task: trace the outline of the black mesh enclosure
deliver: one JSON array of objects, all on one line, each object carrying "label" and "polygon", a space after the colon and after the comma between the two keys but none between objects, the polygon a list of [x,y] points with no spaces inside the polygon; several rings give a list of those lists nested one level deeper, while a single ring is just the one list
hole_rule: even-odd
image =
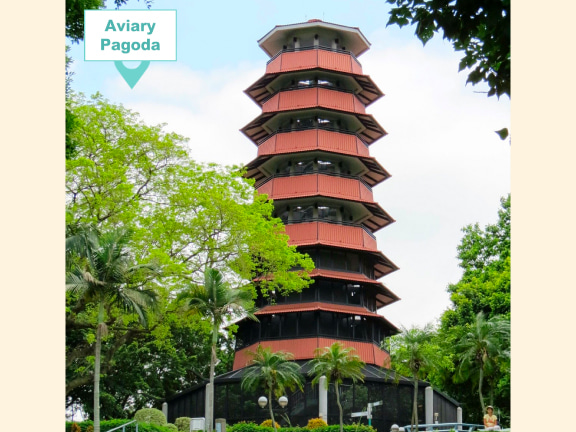
[{"label": "black mesh enclosure", "polygon": [[[344,382],[340,387],[340,399],[343,409],[343,419],[345,424],[361,423],[368,424],[368,420],[365,416],[352,418],[351,413],[367,411],[367,403],[382,401],[382,405],[373,408],[372,426],[380,432],[388,432],[392,424],[405,425],[410,423],[412,410],[413,382],[405,377],[397,377],[389,371],[368,365],[364,369],[365,379],[364,383]],[[256,392],[247,392],[242,390],[240,385],[242,370],[238,370],[215,378],[215,418],[224,418],[229,425],[242,421],[251,421],[258,424],[269,418],[269,410],[260,408],[257,402],[258,398],[264,395],[264,391]],[[319,409],[318,385],[313,386],[308,377],[303,392],[298,391],[287,393],[289,402],[287,407],[283,409],[273,400],[273,408],[276,421],[282,426],[307,426],[308,420],[318,417]],[[179,417],[204,417],[205,390],[204,385],[199,385],[168,400],[168,421],[172,423]],[[434,391],[434,411],[439,413],[438,422],[455,422],[458,403],[447,396]],[[328,424],[339,424],[339,413],[334,386],[331,384],[328,391]],[[420,382],[418,386],[418,415],[420,424],[425,423],[424,398],[426,383]]]}]

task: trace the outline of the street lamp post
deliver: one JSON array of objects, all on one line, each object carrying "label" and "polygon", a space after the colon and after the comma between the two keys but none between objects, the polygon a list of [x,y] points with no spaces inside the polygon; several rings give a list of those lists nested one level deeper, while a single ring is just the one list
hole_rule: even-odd
[{"label": "street lamp post", "polygon": [[[288,402],[288,398],[285,396],[281,396],[277,401],[279,406],[283,409],[287,406]],[[268,399],[264,396],[262,396],[258,398],[258,404],[261,408],[265,408],[268,402]]]},{"label": "street lamp post", "polygon": [[265,396],[261,396],[258,400],[258,403],[261,408],[264,408],[267,404],[268,400],[267,399]]},{"label": "street lamp post", "polygon": [[[288,398],[285,396],[281,396],[277,401],[281,408],[285,408],[287,406],[288,402]],[[258,403],[261,408],[265,408],[268,402],[268,400],[265,396],[261,396],[258,400]]]}]

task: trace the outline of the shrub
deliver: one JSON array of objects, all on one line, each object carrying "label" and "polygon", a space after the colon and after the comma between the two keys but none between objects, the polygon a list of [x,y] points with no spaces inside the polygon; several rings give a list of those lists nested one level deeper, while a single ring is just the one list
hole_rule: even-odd
[{"label": "shrub", "polygon": [[[94,423],[90,420],[85,420],[87,421],[77,422],[66,422],[66,427],[65,431],[67,432],[82,431],[86,431],[88,427],[92,425]],[[77,426],[80,429],[76,429]]]},{"label": "shrub", "polygon": [[[101,432],[105,432],[128,423],[133,420],[125,419],[113,419],[111,420],[102,420],[100,424],[101,428]],[[130,429],[130,426],[126,427]]]},{"label": "shrub", "polygon": [[[173,432],[175,429],[167,424],[162,426],[149,423],[140,423],[139,421],[138,428],[139,432]],[[115,419],[111,420],[101,420],[101,432],[106,432],[117,427],[128,423],[133,420],[125,419]],[[93,432],[93,423],[90,419],[85,421],[77,423],[83,432]],[[66,422],[66,432],[72,432],[72,422]],[[134,424],[126,428],[127,430],[134,430]]]},{"label": "shrub", "polygon": [[[227,432],[262,432],[262,428],[256,424],[252,422],[241,421],[229,427],[227,427]],[[265,432],[268,432],[267,428]]]},{"label": "shrub", "polygon": [[328,426],[326,422],[321,418],[313,418],[308,421],[308,423],[306,427],[308,429],[314,429],[322,427]]},{"label": "shrub", "polygon": [[[378,432],[371,426],[360,424],[355,424],[353,425],[344,425],[343,428],[344,432]],[[339,432],[340,428],[339,424],[333,424],[335,425],[323,426],[317,427],[313,432]],[[285,428],[283,432],[288,432]]]},{"label": "shrub", "polygon": [[[271,419],[268,419],[264,421],[259,425],[262,427],[273,427]],[[276,428],[280,428],[280,425],[276,422],[275,421],[276,427]]]},{"label": "shrub", "polygon": [[179,431],[188,432],[190,429],[190,424],[191,418],[189,417],[180,417],[175,420],[175,424],[178,430]]},{"label": "shrub", "polygon": [[134,419],[141,423],[150,423],[154,425],[165,426],[167,422],[166,418],[162,412],[163,411],[153,408],[142,408],[135,413]]},{"label": "shrub", "polygon": [[171,431],[178,431],[178,429],[176,425],[175,424],[167,423],[165,426],[165,428]]}]

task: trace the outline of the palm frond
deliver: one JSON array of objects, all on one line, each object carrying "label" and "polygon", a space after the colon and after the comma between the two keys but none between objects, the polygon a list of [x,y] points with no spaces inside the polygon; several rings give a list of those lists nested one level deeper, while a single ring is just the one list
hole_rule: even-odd
[{"label": "palm frond", "polygon": [[303,389],[304,378],[301,374],[299,365],[293,362],[293,354],[281,351],[274,352],[269,348],[265,348],[259,345],[256,351],[249,353],[251,357],[250,365],[245,371],[242,379],[241,386],[243,389],[256,390],[260,388],[273,393],[277,396],[281,396],[287,389],[293,390],[296,388]]}]

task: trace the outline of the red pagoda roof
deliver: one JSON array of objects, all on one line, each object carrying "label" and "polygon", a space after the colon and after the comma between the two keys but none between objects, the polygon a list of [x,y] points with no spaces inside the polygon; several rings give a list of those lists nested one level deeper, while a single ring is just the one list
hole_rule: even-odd
[{"label": "red pagoda roof", "polygon": [[236,352],[233,365],[233,371],[248,366],[252,358],[249,352],[255,352],[259,345],[265,348],[270,348],[274,351],[280,351],[289,352],[294,355],[294,360],[307,360],[312,358],[316,349],[321,348],[328,347],[335,342],[339,342],[346,347],[352,347],[364,362],[368,364],[374,364],[381,367],[390,367],[390,355],[384,350],[374,343],[321,337],[316,337],[312,338],[287,339],[279,340],[266,340],[256,343]]}]

